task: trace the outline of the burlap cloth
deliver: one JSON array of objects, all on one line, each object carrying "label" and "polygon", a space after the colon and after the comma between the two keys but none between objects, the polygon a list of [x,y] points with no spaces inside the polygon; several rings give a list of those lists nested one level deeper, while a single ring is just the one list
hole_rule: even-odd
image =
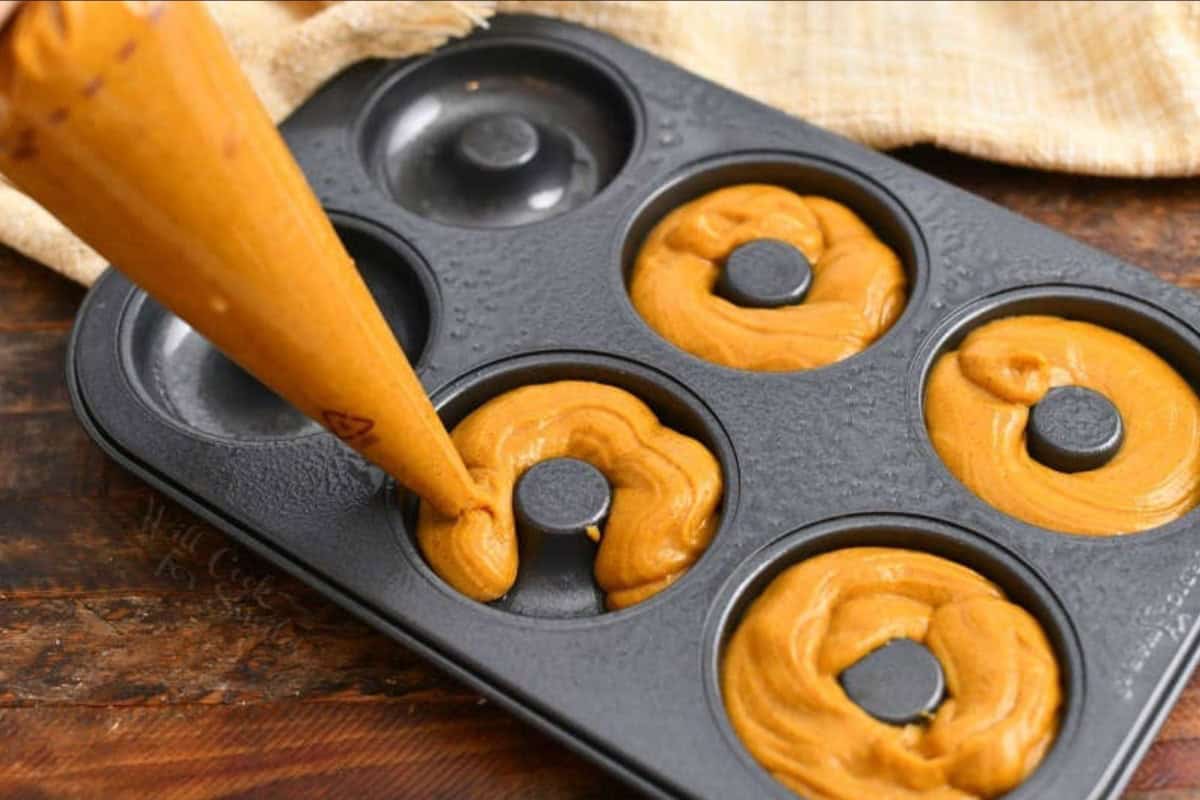
[{"label": "burlap cloth", "polygon": [[[985,158],[1049,169],[1122,176],[1192,175],[1200,171],[1200,3],[1084,2],[1041,3],[657,2],[282,2],[207,2],[260,95],[276,120],[284,117],[323,82],[349,63],[368,57],[402,57],[422,52],[467,33],[497,11],[554,15],[606,31],[716,81],[871,146],[885,148],[924,141]],[[0,185],[0,241],[80,282],[90,285],[106,262],[38,206],[11,187]]]}]

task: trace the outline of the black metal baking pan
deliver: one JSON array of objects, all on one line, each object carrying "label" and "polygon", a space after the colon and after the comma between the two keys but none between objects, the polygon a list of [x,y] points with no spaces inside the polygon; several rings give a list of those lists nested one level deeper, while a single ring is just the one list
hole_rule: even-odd
[{"label": "black metal baking pan", "polygon": [[[447,422],[453,424],[484,400],[519,384],[573,377],[611,383],[639,395],[670,425],[703,441],[719,459],[726,480],[720,526],[708,551],[676,585],[629,610],[565,619],[531,616],[470,601],[446,585],[425,564],[412,540],[412,502],[386,476],[223,359],[197,335],[111,269],[93,288],[80,312],[69,353],[68,377],[76,410],[92,437],[115,459],[262,556],[651,796],[723,798],[791,795],[751,760],[725,719],[716,676],[720,648],[745,605],[770,576],[807,555],[857,543],[924,549],[974,567],[1037,617],[1055,648],[1062,668],[1065,700],[1060,736],[1038,769],[1010,798],[1117,797],[1196,663],[1200,610],[1200,510],[1141,535],[1097,538],[1050,533],[994,511],[954,478],[935,454],[922,421],[922,387],[930,362],[983,320],[1015,313],[1044,312],[1096,322],[1127,333],[1159,353],[1195,386],[1200,386],[1200,301],[1193,295],[895,161],[733,93],[609,37],[567,24],[530,17],[500,17],[489,28],[416,60],[361,62],[335,78],[283,123],[284,135]],[[708,364],[663,341],[636,313],[627,294],[627,275],[641,238],[667,210],[710,189],[756,180],[830,197],[852,207],[898,253],[909,275],[910,301],[894,327],[868,350],[831,366],[803,372],[755,373]],[[447,157],[443,139],[483,117],[485,124]],[[541,118],[554,134],[532,144],[521,119]]]}]

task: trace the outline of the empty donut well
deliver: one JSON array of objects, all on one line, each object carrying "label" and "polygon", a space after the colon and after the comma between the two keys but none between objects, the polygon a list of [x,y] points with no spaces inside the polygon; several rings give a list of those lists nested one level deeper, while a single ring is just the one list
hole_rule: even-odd
[{"label": "empty donut well", "polygon": [[369,175],[396,203],[412,212],[445,225],[503,229],[552,218],[578,207],[603,190],[625,165],[637,141],[639,126],[635,103],[617,73],[583,51],[520,40],[484,40],[446,49],[403,67],[375,92],[359,119],[360,153]]},{"label": "empty donut well", "polygon": [[[123,365],[126,375],[146,406],[178,425],[198,434],[239,441],[279,441],[315,433],[321,428],[215,348],[190,325],[139,291],[124,310],[120,335]],[[440,315],[435,282],[418,254],[399,238],[376,225],[348,215],[330,213],[334,227],[368,287],[376,303],[410,361],[418,366],[436,330]]]}]

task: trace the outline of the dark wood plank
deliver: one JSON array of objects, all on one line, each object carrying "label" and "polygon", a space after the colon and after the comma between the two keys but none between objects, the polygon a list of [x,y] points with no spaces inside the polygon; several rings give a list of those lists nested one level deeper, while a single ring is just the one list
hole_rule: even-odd
[{"label": "dark wood plank", "polygon": [[[84,289],[0,244],[0,263],[4,264],[0,272],[0,330],[51,328],[68,329],[84,293]],[[0,365],[6,364],[0,355]]]},{"label": "dark wood plank", "polygon": [[0,499],[131,494],[150,496],[154,491],[109,458],[93,444],[68,407],[60,407],[65,391],[65,378],[60,370],[44,370],[45,383],[35,383],[34,395],[25,403],[32,409],[15,413],[0,413]]},{"label": "dark wood plank", "polygon": [[10,600],[0,605],[0,634],[8,644],[0,653],[0,698],[6,706],[241,704],[304,700],[392,700],[414,697],[424,702],[475,702],[475,695],[433,670],[402,647],[380,637],[331,606],[291,587],[274,585],[274,575],[265,575],[249,589],[218,583],[213,590],[161,595],[94,595]]},{"label": "dark wood plank", "polygon": [[1156,740],[1129,785],[1130,794],[1149,793],[1152,798],[1155,793],[1185,790],[1191,792],[1193,797],[1200,796],[1200,738],[1193,736],[1186,738]]},{"label": "dark wood plank", "polygon": [[80,494],[0,500],[0,592],[17,599],[104,594],[165,594],[186,592],[228,595],[232,592],[305,591],[299,583],[284,578],[204,522],[146,488],[142,492],[99,496]]},{"label": "dark wood plank", "polygon": [[[20,499],[45,496],[95,496],[103,493],[110,482],[117,481],[128,484],[89,439],[70,411],[64,409],[0,415],[0,499]],[[47,388],[45,396],[52,396],[60,390]]]},{"label": "dark wood plank", "polygon": [[0,328],[0,403],[0,416],[39,411],[69,410],[69,399],[64,374],[69,330],[54,328],[23,330],[19,328],[6,329]]},{"label": "dark wood plank", "polygon": [[629,796],[628,792],[512,717],[471,697],[455,697],[392,702],[285,702],[249,705],[193,704],[112,708],[65,706],[0,709],[0,740],[5,741],[5,759],[0,771],[2,797],[174,798],[383,797],[457,800],[537,797],[546,800],[592,800]]},{"label": "dark wood plank", "polygon": [[1200,734],[1200,675],[1186,686],[1172,712],[1159,733],[1156,741],[1171,741],[1197,738]]},{"label": "dark wood plank", "polygon": [[[630,795],[612,779],[458,685],[234,545],[218,532],[158,495],[104,457],[69,414],[62,382],[63,345],[82,290],[0,247],[0,742],[0,798],[183,796],[187,797],[531,797],[579,800]],[[1186,286],[1200,286],[1200,181],[1126,181],[1054,175],[988,164],[922,147],[898,152],[908,162]],[[1128,800],[1200,799],[1200,679],[1189,685],[1131,783]]]}]

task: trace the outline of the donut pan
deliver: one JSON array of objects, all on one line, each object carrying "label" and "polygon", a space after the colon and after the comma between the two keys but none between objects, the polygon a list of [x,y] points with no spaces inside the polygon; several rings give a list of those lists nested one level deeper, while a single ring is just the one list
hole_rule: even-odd
[{"label": "donut pan", "polygon": [[[639,395],[670,425],[703,441],[719,459],[726,479],[720,526],[708,551],[677,584],[631,609],[553,619],[555,595],[488,606],[465,599],[435,576],[420,557],[412,536],[414,502],[379,471],[229,363],[193,331],[111,270],[93,288],[80,312],[69,352],[68,376],[77,413],[93,438],[114,458],[260,555],[650,796],[720,798],[792,796],[751,760],[726,721],[717,681],[721,648],[747,604],[773,575],[804,557],[840,547],[871,544],[922,549],[974,567],[1037,617],[1058,653],[1066,696],[1060,735],[1041,765],[1009,798],[1117,797],[1196,663],[1200,608],[1200,511],[1144,534],[1104,538],[1065,535],[1027,525],[990,508],[951,475],[932,449],[921,412],[923,381],[933,359],[983,320],[1036,311],[1096,322],[1134,336],[1200,386],[1200,299],[1099,251],[1088,248],[889,158],[737,95],[602,34],[533,17],[500,17],[489,28],[417,60],[364,62],[338,75],[283,124],[283,133],[448,424],[494,395],[521,384],[575,377],[613,384]],[[829,367],[804,372],[756,373],[707,364],[664,341],[636,314],[627,294],[627,273],[642,237],[666,211],[713,188],[746,181],[767,182],[836,199],[856,210],[901,257],[910,275],[910,302],[892,329],[866,351]],[[544,568],[575,571],[559,582],[589,594],[569,553]]]}]

